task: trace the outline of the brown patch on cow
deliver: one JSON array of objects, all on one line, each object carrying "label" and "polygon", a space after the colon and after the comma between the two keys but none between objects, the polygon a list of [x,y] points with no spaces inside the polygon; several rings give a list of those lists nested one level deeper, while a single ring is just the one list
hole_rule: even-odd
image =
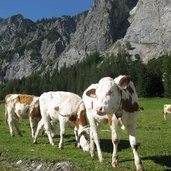
[{"label": "brown patch on cow", "polygon": [[93,89],[88,90],[86,93],[86,95],[90,97],[94,97],[96,89],[93,88]]},{"label": "brown patch on cow", "polygon": [[59,107],[57,106],[53,109],[58,112],[59,111]]},{"label": "brown patch on cow", "polygon": [[69,119],[70,121],[75,123],[77,119],[77,115],[71,115]]},{"label": "brown patch on cow", "polygon": [[130,95],[129,98],[130,99],[124,99],[126,100],[123,99],[121,100],[122,104],[122,109],[126,111],[126,112],[130,112],[131,113],[139,110],[139,106],[136,102],[132,103],[132,99]]},{"label": "brown patch on cow", "polygon": [[171,106],[169,107],[168,107],[167,111],[170,112],[171,112]]},{"label": "brown patch on cow", "polygon": [[34,107],[33,110],[30,115],[32,119],[33,118],[41,118],[40,110],[39,105],[38,107]]},{"label": "brown patch on cow", "polygon": [[78,129],[80,124],[82,127],[83,125],[83,127],[87,125],[88,124],[87,121],[86,117],[85,112],[83,109],[80,113],[80,117],[79,117],[76,115],[72,115],[69,119],[70,121],[74,123],[74,124],[77,128]]},{"label": "brown patch on cow", "polygon": [[113,115],[107,115],[108,119],[108,122],[111,127],[112,124],[112,119]]},{"label": "brown patch on cow", "polygon": [[131,79],[131,77],[129,76],[125,76],[122,78],[121,79],[119,82],[119,86],[121,87],[125,85],[125,84],[129,84],[129,83]]},{"label": "brown patch on cow", "polygon": [[16,99],[16,103],[27,104],[31,105],[30,104],[32,103],[33,99],[35,96],[29,95],[19,95]]}]

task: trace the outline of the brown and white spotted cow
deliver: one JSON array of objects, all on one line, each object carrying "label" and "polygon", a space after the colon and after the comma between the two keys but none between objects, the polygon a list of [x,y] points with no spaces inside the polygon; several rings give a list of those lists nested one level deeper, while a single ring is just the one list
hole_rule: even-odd
[{"label": "brown and white spotted cow", "polygon": [[89,129],[87,123],[85,112],[85,107],[81,97],[73,93],[69,92],[58,91],[56,92],[47,92],[42,94],[39,99],[40,105],[40,109],[42,117],[42,118],[38,125],[36,133],[34,138],[33,143],[37,143],[38,134],[43,127],[43,125],[48,136],[50,144],[54,146],[54,143],[51,134],[51,129],[50,122],[58,122],[59,120],[60,130],[60,137],[59,148],[63,148],[64,144],[64,139],[65,127],[66,123],[72,123],[75,127],[74,131],[76,140],[78,144],[76,145],[82,147],[83,151],[89,151]]},{"label": "brown and white spotted cow", "polygon": [[19,135],[22,136],[21,132],[19,128],[19,119],[22,118],[29,118],[31,130],[32,132],[32,136],[33,138],[35,133],[39,120],[40,122],[41,116],[39,106],[39,97],[37,97],[32,95],[22,94],[7,94],[5,98],[5,113],[6,121],[8,124],[11,136],[14,136],[13,129],[13,125],[14,125]]},{"label": "brown and white spotted cow", "polygon": [[107,114],[113,114],[111,125],[112,133],[113,152],[112,157],[112,166],[117,168],[119,163],[118,160],[118,147],[119,139],[118,135],[117,128],[118,123],[121,123],[123,128],[128,130],[130,144],[132,148],[133,152],[136,169],[139,171],[143,171],[143,167],[139,156],[137,151],[138,145],[136,138],[136,119],[137,111],[139,110],[138,99],[134,85],[129,76],[124,75],[120,75],[114,79],[109,77],[105,77],[100,80],[99,83],[90,85],[83,93],[83,100],[87,111],[87,115],[90,125],[90,153],[93,158],[94,154],[94,145],[93,140],[97,147],[98,157],[100,162],[104,161],[103,160],[103,156],[100,148],[98,135],[97,130],[96,118],[103,117]]},{"label": "brown and white spotted cow", "polygon": [[165,104],[164,107],[163,111],[164,115],[164,119],[166,120],[166,116],[167,114],[171,114],[171,104]]}]

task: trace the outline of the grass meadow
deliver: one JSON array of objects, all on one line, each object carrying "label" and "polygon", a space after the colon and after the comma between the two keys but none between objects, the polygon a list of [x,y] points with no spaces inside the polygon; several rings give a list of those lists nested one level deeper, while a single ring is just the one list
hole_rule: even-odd
[{"label": "grass meadow", "polygon": [[[65,145],[63,150],[58,149],[59,136],[55,139],[56,146],[54,148],[50,145],[46,136],[40,135],[38,140],[39,144],[32,144],[31,132],[28,120],[21,120],[21,129],[23,133],[23,137],[19,137],[17,134],[13,137],[10,137],[8,126],[5,125],[4,116],[4,105],[3,101],[0,105],[0,169],[4,161],[8,161],[9,163],[16,162],[20,160],[30,161],[39,160],[47,162],[51,162],[68,161],[72,162],[76,169],[76,170],[87,171],[87,170],[92,171],[113,171],[111,170],[120,171],[134,171],[135,168],[132,151],[129,144],[127,132],[125,131],[119,130],[120,134],[119,155],[119,159],[120,163],[118,168],[115,169],[111,167],[112,146],[111,139],[110,131],[108,125],[104,125],[100,127],[99,132],[100,137],[101,141],[101,146],[105,160],[102,164],[98,162],[97,154],[93,160],[89,154],[84,152],[80,149],[75,148],[75,144],[73,132],[73,129],[68,126],[66,132],[65,141]],[[138,113],[137,126],[137,134],[138,142],[140,142],[139,152],[145,171],[171,171],[171,115],[167,117],[167,121],[164,120],[163,115],[163,105],[166,103],[171,103],[171,99],[161,98],[139,98],[140,105],[144,107],[144,111]],[[58,136],[59,134],[59,127],[57,131]],[[6,169],[12,171],[14,169]]]}]

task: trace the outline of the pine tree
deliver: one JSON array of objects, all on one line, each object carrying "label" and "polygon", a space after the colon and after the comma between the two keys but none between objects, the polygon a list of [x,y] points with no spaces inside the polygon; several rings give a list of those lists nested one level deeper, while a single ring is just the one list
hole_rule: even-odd
[{"label": "pine tree", "polygon": [[162,69],[163,71],[163,77],[162,82],[163,80],[164,91],[165,91],[164,93],[165,97],[171,97],[171,66],[170,68],[171,60],[171,56],[167,55],[163,57]]}]

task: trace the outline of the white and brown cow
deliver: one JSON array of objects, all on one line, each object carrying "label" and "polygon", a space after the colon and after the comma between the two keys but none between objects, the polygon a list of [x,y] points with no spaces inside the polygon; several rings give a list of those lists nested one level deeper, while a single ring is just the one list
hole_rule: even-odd
[{"label": "white and brown cow", "polygon": [[135,162],[136,169],[139,171],[143,171],[143,167],[139,156],[137,151],[138,145],[136,138],[136,119],[137,111],[139,110],[138,99],[134,85],[129,76],[121,75],[113,79],[109,77],[105,77],[100,80],[98,84],[93,84],[84,91],[83,95],[83,99],[87,111],[87,115],[90,125],[90,153],[93,158],[94,154],[94,146],[92,142],[94,141],[97,147],[97,150],[100,163],[103,161],[103,156],[100,148],[98,134],[97,132],[96,119],[98,115],[103,117],[107,114],[113,114],[111,125],[112,133],[113,152],[112,157],[112,166],[117,168],[118,164],[118,147],[119,139],[118,135],[117,128],[118,123],[121,123],[123,128],[126,128],[128,131],[130,144],[132,148]]},{"label": "white and brown cow", "polygon": [[165,104],[163,109],[164,117],[165,121],[166,120],[166,116],[167,114],[171,114],[171,104]]},{"label": "white and brown cow", "polygon": [[64,144],[64,139],[65,127],[66,123],[70,122],[71,123],[75,126],[74,131],[76,138],[77,143],[81,143],[78,146],[80,145],[83,149],[83,151],[89,151],[89,131],[86,118],[85,111],[85,107],[83,102],[81,98],[77,95],[73,93],[69,92],[58,91],[56,92],[49,92],[43,93],[40,97],[39,102],[40,100],[40,109],[42,117],[42,118],[38,125],[36,133],[34,138],[33,143],[37,143],[37,141],[38,135],[44,124],[44,127],[48,136],[50,144],[54,146],[54,143],[51,135],[51,131],[50,122],[55,122],[59,121],[60,129],[60,137],[59,148],[63,148]]},{"label": "white and brown cow", "polygon": [[11,136],[14,136],[13,129],[13,125],[14,125],[19,135],[22,136],[21,132],[19,128],[19,119],[22,118],[29,118],[31,130],[32,132],[32,137],[34,137],[35,132],[39,121],[40,121],[41,118],[39,106],[39,97],[31,95],[23,94],[7,94],[5,98],[5,113],[6,121],[8,124]]}]

